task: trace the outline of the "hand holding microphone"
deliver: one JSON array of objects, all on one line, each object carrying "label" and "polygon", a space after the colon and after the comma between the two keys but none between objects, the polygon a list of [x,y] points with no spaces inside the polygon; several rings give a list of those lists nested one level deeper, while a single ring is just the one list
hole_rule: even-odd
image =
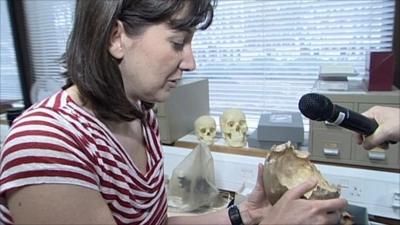
[{"label": "hand holding microphone", "polygon": [[[326,121],[333,124],[353,131],[359,134],[360,136],[367,137],[371,135],[378,129],[379,125],[375,119],[371,119],[361,114],[333,103],[325,96],[318,94],[314,93],[310,93],[302,96],[299,102],[299,109],[303,115],[312,120],[321,121]],[[400,137],[393,139],[389,137],[385,139],[391,143],[396,143]],[[379,145],[383,144],[387,146],[388,145],[387,141],[386,143],[381,142]],[[365,146],[368,148],[372,148],[373,147]]]},{"label": "hand holding microphone", "polygon": [[391,143],[395,143],[395,141],[400,141],[400,108],[388,107],[378,106],[374,106],[368,110],[363,113],[364,116],[375,119],[379,125],[376,131],[371,135],[367,137],[364,137],[360,135],[358,137],[358,144],[362,144],[365,149],[371,149],[375,147],[380,145],[380,143],[384,143],[388,141]]}]

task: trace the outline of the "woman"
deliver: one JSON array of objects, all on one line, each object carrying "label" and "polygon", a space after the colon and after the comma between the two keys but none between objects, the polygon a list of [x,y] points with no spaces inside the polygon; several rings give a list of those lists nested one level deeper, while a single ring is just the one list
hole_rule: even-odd
[{"label": "woman", "polygon": [[238,206],[210,214],[194,217],[179,217],[167,218],[167,205],[163,171],[163,158],[157,122],[151,108],[153,103],[165,101],[182,76],[182,72],[196,69],[191,44],[195,29],[205,29],[211,24],[214,4],[209,0],[118,0],[114,1],[82,0],[77,3],[75,23],[69,41],[65,58],[68,82],[64,89],[30,108],[14,122],[1,153],[0,194],[6,201],[7,208],[3,207],[3,220],[7,223],[24,224],[214,224],[248,224],[268,223],[329,224],[337,221],[336,211],[345,207],[345,200],[309,201],[300,199],[303,194],[315,186],[315,181],[310,181],[289,192],[273,207],[266,202],[262,184],[262,165],[260,165],[257,185],[247,200]]}]

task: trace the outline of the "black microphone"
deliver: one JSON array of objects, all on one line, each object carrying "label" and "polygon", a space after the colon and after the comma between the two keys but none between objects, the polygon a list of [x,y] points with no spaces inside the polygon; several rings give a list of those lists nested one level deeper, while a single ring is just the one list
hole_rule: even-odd
[{"label": "black microphone", "polygon": [[300,100],[298,105],[299,109],[303,115],[312,120],[321,121],[326,121],[330,123],[356,132],[363,135],[368,136],[372,134],[378,128],[378,123],[373,119],[368,118],[361,114],[336,104],[333,104],[326,96],[315,93],[309,93],[302,96]]}]

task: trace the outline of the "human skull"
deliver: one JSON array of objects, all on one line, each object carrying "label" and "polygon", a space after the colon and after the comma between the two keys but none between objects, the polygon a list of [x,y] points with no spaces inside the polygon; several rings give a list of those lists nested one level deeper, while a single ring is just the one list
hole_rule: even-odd
[{"label": "human skull", "polygon": [[245,146],[246,142],[246,134],[248,129],[246,121],[245,115],[241,110],[237,109],[229,109],[225,111],[224,112],[220,118],[220,122],[221,130],[223,134],[225,141],[229,146],[234,147],[241,147]]},{"label": "human skull", "polygon": [[204,142],[208,145],[212,145],[214,143],[214,139],[216,135],[216,123],[213,117],[205,115],[204,115],[197,118],[194,123],[195,131],[196,135],[200,141]]},{"label": "human skull", "polygon": [[284,193],[289,190],[311,178],[314,178],[318,180],[316,187],[305,194],[305,199],[325,199],[338,198],[340,194],[338,188],[330,185],[323,177],[315,166],[309,159],[309,153],[304,151],[295,150],[293,145],[289,142],[277,146],[273,146],[270,153],[267,157],[264,165],[264,187],[267,198],[271,204],[275,204]]}]

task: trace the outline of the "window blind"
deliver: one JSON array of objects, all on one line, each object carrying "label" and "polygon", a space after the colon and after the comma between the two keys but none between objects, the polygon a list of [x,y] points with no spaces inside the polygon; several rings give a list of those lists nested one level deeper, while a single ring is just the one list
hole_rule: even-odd
[{"label": "window blind", "polygon": [[75,6],[76,2],[72,0],[59,0],[55,1],[47,0],[24,0],[24,5],[28,36],[31,53],[34,77],[33,78],[34,82],[31,93],[32,103],[36,102],[46,97],[59,90],[63,86],[65,82],[61,75],[63,69],[60,65],[60,59],[65,50],[67,40],[73,24]]},{"label": "window blind", "polygon": [[[394,18],[394,0],[341,0],[319,1],[308,0],[276,1],[246,0],[220,0],[216,9],[213,24],[208,30],[196,33],[193,43],[193,49],[196,59],[197,67],[195,71],[185,73],[184,78],[205,78],[209,80],[210,98],[210,113],[217,121],[222,112],[229,108],[239,108],[245,113],[249,127],[253,129],[257,126],[260,115],[265,112],[288,111],[298,111],[298,101],[302,95],[311,91],[314,84],[318,77],[319,67],[323,63],[352,64],[359,74],[355,79],[360,79],[367,74],[365,70],[368,52],[373,51],[384,51],[391,50]],[[306,131],[308,130],[308,120],[304,119]]]},{"label": "window blind", "polygon": [[19,77],[13,38],[11,26],[9,13],[6,0],[0,0],[1,27],[0,40],[0,100],[1,102],[9,100],[22,100],[22,94]]},{"label": "window blind", "polygon": [[[256,128],[261,113],[279,111],[298,111],[297,106],[300,97],[311,90],[318,76],[319,66],[324,63],[352,64],[360,75],[354,79],[361,79],[366,76],[367,56],[370,51],[391,51],[394,19],[394,0],[339,0],[321,1],[307,0],[273,1],[251,0],[219,0],[212,26],[208,30],[199,32],[194,36],[193,47],[198,69],[184,74],[186,78],[205,78],[209,80],[210,88],[210,112],[217,120],[223,111],[233,107],[242,109],[246,115],[250,128]],[[27,21],[32,50],[32,54],[36,85],[47,96],[54,88],[48,87],[61,86],[60,75],[62,69],[57,61],[65,49],[65,43],[72,26],[75,1],[67,0],[57,1],[35,0],[25,0]],[[305,120],[307,130],[308,120]]]}]

